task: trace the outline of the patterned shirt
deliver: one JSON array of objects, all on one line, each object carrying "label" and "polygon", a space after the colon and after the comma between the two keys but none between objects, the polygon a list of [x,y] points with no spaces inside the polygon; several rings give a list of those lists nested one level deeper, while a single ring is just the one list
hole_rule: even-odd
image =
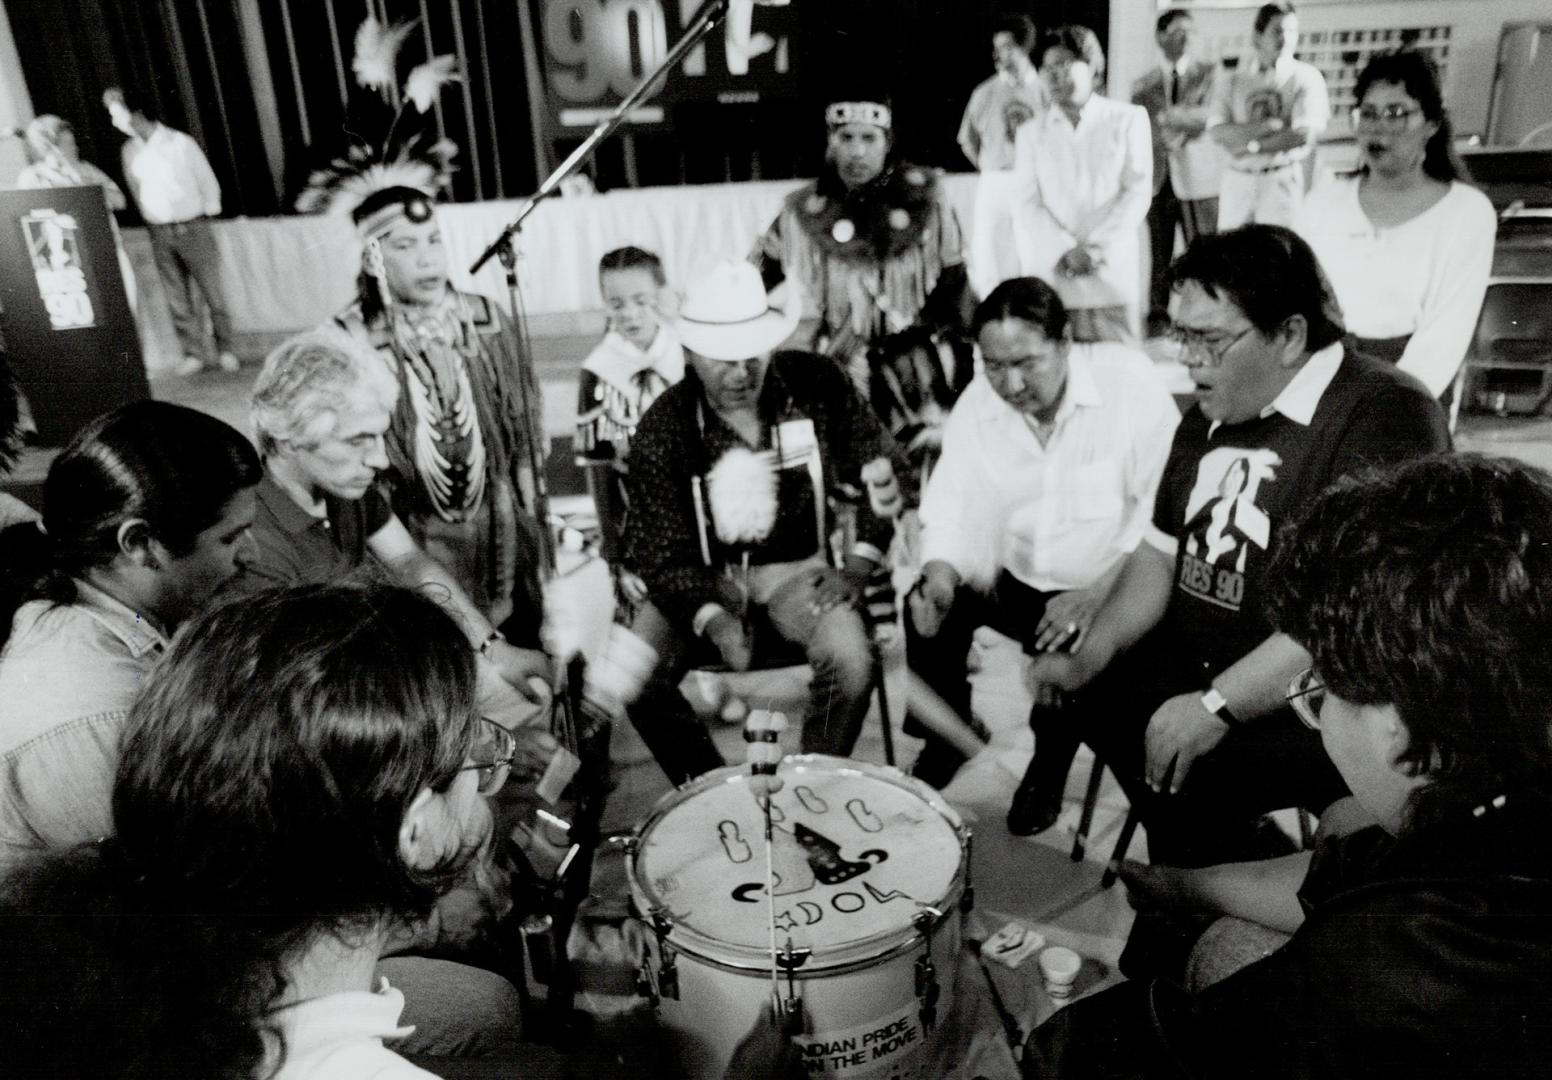
[{"label": "patterned shirt", "polygon": [[1050,101],[1043,82],[1032,70],[1027,80],[1015,82],[999,73],[982,82],[973,92],[965,111],[958,134],[958,141],[966,156],[982,172],[1012,170],[1014,163],[1015,134],[1022,124],[1044,111]]},{"label": "patterned shirt", "polygon": [[[733,555],[718,544],[706,499],[696,503],[697,487],[704,491],[706,473],[723,454],[736,447],[781,452],[782,432],[794,432],[810,422],[818,456],[804,456],[779,472],[777,520],[765,540],[749,548],[751,564],[797,561],[821,553],[815,524],[823,520],[827,537],[834,521],[828,507],[816,507],[809,463],[816,460],[826,500],[853,501],[864,490],[859,474],[864,463],[892,453],[894,448],[841,369],[826,358],[798,352],[779,352],[771,358],[757,407],[765,427],[760,447],[750,447],[706,404],[701,383],[692,369],[654,403],[637,429],[631,451],[630,494],[633,509],[627,540],[630,561],[648,584],[654,602],[673,622],[686,627],[702,604],[721,602],[715,566]],[[892,529],[890,523],[874,516],[863,496],[858,507],[858,541],[885,551]]]}]

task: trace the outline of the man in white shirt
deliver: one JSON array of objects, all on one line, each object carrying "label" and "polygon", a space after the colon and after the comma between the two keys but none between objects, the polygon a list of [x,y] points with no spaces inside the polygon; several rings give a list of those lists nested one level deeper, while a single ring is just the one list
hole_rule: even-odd
[{"label": "man in white shirt", "polygon": [[1062,26],[1043,37],[1038,58],[1053,105],[1019,129],[1015,141],[1015,172],[1019,193],[1017,240],[1022,273],[1053,283],[1069,312],[1075,341],[1136,341],[1140,297],[1139,232],[1152,195],[1151,139],[1147,113],[1142,107],[1112,101],[1094,93],[1095,82],[1103,76],[1104,56],[1092,31],[1080,26]]},{"label": "man in white shirt", "polygon": [[1324,78],[1314,66],[1294,59],[1299,21],[1290,2],[1265,3],[1256,15],[1252,40],[1255,56],[1248,70],[1241,67],[1218,79],[1208,110],[1208,135],[1231,156],[1220,185],[1218,228],[1224,231],[1250,222],[1290,225],[1307,188],[1314,164],[1313,151],[1330,118],[1329,96]]},{"label": "man in white shirt", "polygon": [[1295,805],[1319,813],[1345,790],[1316,737],[1285,707],[1288,679],[1311,662],[1305,650],[1270,627],[1262,601],[1285,530],[1323,490],[1345,475],[1449,449],[1444,414],[1420,383],[1378,361],[1343,354],[1341,312],[1309,246],[1284,227],[1252,225],[1198,239],[1172,266],[1172,317],[1197,398],[1176,430],[1150,522],[1076,651],[1035,657],[1028,674],[1037,700],[1064,704],[1041,713],[1035,756],[1014,798],[1008,825],[1015,832],[1034,832],[1054,821],[1079,739],[1093,747],[1122,784],[1147,830],[1150,861],[1156,865],[1193,866],[1261,857],[1255,821],[1263,812]]},{"label": "man in white shirt", "polygon": [[1048,95],[1030,55],[1036,42],[1035,25],[1026,14],[1003,16],[993,24],[992,46],[995,74],[974,88],[958,131],[958,142],[966,157],[980,173],[974,205],[969,254],[970,278],[977,295],[985,296],[1000,282],[1019,274],[1018,254],[1013,239],[1016,188],[1013,179],[1015,133],[1023,124],[1046,109]]},{"label": "man in white shirt", "polygon": [[[971,715],[965,662],[973,631],[989,624],[1019,640],[1027,654],[1078,646],[1122,563],[1142,539],[1180,413],[1148,358],[1133,348],[1113,343],[1072,344],[1066,310],[1053,287],[1035,278],[1018,278],[1002,283],[980,304],[973,321],[984,363],[945,425],[941,459],[928,481],[921,506],[923,570],[909,601],[907,645],[911,668],[966,719]],[[964,759],[946,743],[931,737],[915,769],[917,776],[940,787]]]},{"label": "man in white shirt", "polygon": [[1151,243],[1151,266],[1148,321],[1149,337],[1165,332],[1169,328],[1167,271],[1174,254],[1177,226],[1187,246],[1199,235],[1217,230],[1218,190],[1224,159],[1223,151],[1206,134],[1207,109],[1214,83],[1215,65],[1189,56],[1194,24],[1188,12],[1174,8],[1158,17],[1155,36],[1160,54],[1160,64],[1134,84],[1132,102],[1147,109],[1153,125],[1153,201],[1148,215]]},{"label": "man in white shirt", "polygon": [[[187,377],[216,364],[226,372],[237,372],[240,364],[232,350],[231,322],[219,280],[219,253],[208,221],[221,213],[221,189],[204,153],[192,137],[159,122],[148,96],[114,87],[105,92],[102,99],[115,127],[128,137],[120,152],[125,179],[149,230],[155,260],[167,297],[169,310],[184,357],[176,372]],[[215,347],[206,339],[201,311],[192,292],[196,282],[210,312]]]}]

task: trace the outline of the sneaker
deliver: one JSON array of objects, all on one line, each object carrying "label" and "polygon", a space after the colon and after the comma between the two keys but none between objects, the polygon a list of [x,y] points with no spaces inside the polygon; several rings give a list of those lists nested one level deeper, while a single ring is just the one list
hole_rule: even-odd
[{"label": "sneaker", "polygon": [[191,377],[198,374],[204,370],[203,361],[197,357],[190,355],[185,357],[175,368],[174,373],[181,377]]},{"label": "sneaker", "polygon": [[237,373],[240,369],[240,361],[231,351],[224,351],[219,354],[218,361],[218,366],[223,372],[230,373]]}]

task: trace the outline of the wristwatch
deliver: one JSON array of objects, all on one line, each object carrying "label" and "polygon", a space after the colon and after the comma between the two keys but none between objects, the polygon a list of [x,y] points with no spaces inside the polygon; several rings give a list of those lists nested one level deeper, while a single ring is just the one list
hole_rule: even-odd
[{"label": "wristwatch", "polygon": [[1200,698],[1201,703],[1209,714],[1231,726],[1239,724],[1240,720],[1228,707],[1227,701],[1216,687],[1210,687]]}]

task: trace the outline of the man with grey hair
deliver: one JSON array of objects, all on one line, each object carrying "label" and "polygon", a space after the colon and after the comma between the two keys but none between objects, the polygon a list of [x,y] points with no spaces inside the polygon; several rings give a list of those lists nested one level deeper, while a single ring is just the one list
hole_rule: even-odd
[{"label": "man with grey hair", "polygon": [[416,543],[377,485],[377,474],[389,464],[384,440],[398,394],[398,382],[376,353],[343,330],[330,326],[290,337],[267,357],[251,393],[251,418],[266,474],[256,489],[257,505],[253,534],[258,554],[245,577],[247,588],[330,582],[355,573],[387,573],[404,584],[434,586],[447,600],[474,648],[502,679],[530,701],[539,699],[529,679],[550,679],[550,663],[543,653],[511,645],[495,629],[449,573]]}]

